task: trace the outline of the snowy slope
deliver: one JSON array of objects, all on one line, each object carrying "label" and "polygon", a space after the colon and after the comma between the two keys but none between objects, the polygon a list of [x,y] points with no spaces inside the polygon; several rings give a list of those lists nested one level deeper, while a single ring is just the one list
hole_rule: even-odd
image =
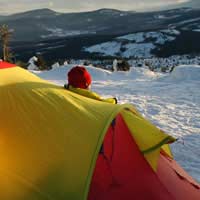
[{"label": "snowy slope", "polygon": [[[142,68],[131,68],[131,72],[113,72],[113,73],[91,67],[87,67],[93,78],[93,82],[92,89],[105,97],[112,96],[118,97],[119,103],[133,103],[139,111],[147,118],[160,128],[163,130],[179,139],[176,143],[172,145],[172,148],[175,158],[187,171],[191,175],[200,183],[200,66],[178,66],[171,74],[165,75],[149,71],[148,69]],[[72,66],[71,65],[63,67],[46,72],[41,72],[37,74],[43,78],[51,81],[62,86],[66,81],[66,73]]]},{"label": "snowy slope", "polygon": [[84,48],[84,51],[92,53],[99,53],[106,56],[120,56],[128,58],[134,57],[139,58],[148,58],[153,56],[152,51],[161,45],[163,45],[167,42],[170,42],[176,39],[176,38],[180,33],[178,30],[174,29],[165,29],[160,31],[154,32],[142,32],[130,34],[115,38],[114,41],[108,42],[103,43]]}]

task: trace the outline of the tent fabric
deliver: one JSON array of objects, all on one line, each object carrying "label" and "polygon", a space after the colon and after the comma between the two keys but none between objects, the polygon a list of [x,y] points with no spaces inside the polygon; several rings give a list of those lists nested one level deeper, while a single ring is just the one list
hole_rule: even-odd
[{"label": "tent fabric", "polygon": [[85,199],[87,195],[92,173],[92,168],[96,160],[95,156],[98,152],[103,139],[103,134],[112,119],[124,106],[117,106],[117,108],[107,103],[102,107],[102,103],[88,98],[83,98],[58,86],[42,80],[36,76],[18,67],[7,69],[3,69],[0,73],[0,114],[1,118],[0,129],[0,139],[1,143],[0,150],[1,157],[0,158],[0,169],[1,175],[0,184],[0,188],[5,188],[0,195],[1,199],[8,200],[13,199],[18,200],[31,199],[61,199],[65,198],[70,199]]},{"label": "tent fabric", "polygon": [[[78,200],[87,199],[91,181],[97,158],[105,135],[115,117],[121,114],[132,136],[135,140],[140,152],[145,155],[144,160],[149,165],[151,170],[155,172],[157,164],[159,160],[159,152],[164,144],[175,141],[174,139],[158,129],[145,119],[141,117],[134,107],[128,104],[120,105],[116,105],[95,100],[81,96],[49,82],[41,79],[35,75],[17,66],[10,65],[4,62],[0,62],[0,144],[0,199],[9,200],[36,200],[69,199]],[[145,130],[138,128],[132,127],[131,122],[137,127],[144,122]],[[141,140],[138,138],[141,134]],[[142,134],[138,132],[142,130]]]},{"label": "tent fabric", "polygon": [[0,61],[0,69],[2,69],[14,67],[17,65],[9,63],[2,61]]},{"label": "tent fabric", "polygon": [[116,102],[115,98],[107,98],[105,99],[101,97],[101,96],[96,93],[91,91],[91,90],[79,88],[75,88],[70,85],[68,85],[67,88],[69,90],[82,96],[83,96],[93,99],[100,101],[101,101],[109,103],[116,104]]},{"label": "tent fabric", "polygon": [[119,114],[116,118],[116,124],[114,128],[112,127],[109,128],[106,134],[103,145],[104,149],[104,154],[100,153],[98,157],[96,166],[92,180],[89,195],[88,200],[112,200],[110,199],[121,200],[121,199],[130,200],[136,199],[143,200],[154,200],[158,199],[167,200],[176,200],[173,196],[158,179],[155,173],[149,165],[138,148],[122,116]]},{"label": "tent fabric", "polygon": [[[159,129],[148,121],[143,118],[140,113],[139,113],[135,110],[132,108],[128,108],[130,109],[124,109],[122,112],[123,117],[131,133],[140,149],[144,154],[144,155],[149,162],[152,166],[155,171],[157,167],[157,164],[160,152],[160,147],[173,141],[175,141],[175,139],[170,136],[166,137],[165,133],[161,130]],[[169,150],[169,147],[163,147],[170,156],[172,156]],[[155,142],[155,137],[156,139],[157,142]]]},{"label": "tent fabric", "polygon": [[200,185],[187,174],[176,162],[165,154],[166,153],[161,152],[160,158],[159,158],[157,174],[162,184],[165,185],[165,188],[172,193],[173,193],[176,198],[177,199],[184,200],[193,199],[191,200],[196,200],[200,199]]},{"label": "tent fabric", "polygon": [[178,164],[163,151],[162,150],[159,157],[158,168],[156,173],[152,169],[144,158],[133,138],[122,116],[119,114],[116,118],[116,124],[114,128],[111,125],[106,134],[103,145],[103,154],[99,153],[91,184],[88,200],[108,200],[112,199],[119,200],[123,199],[130,200],[134,199],[147,200],[145,199],[152,200],[189,200],[187,199],[198,200],[200,197],[200,191],[199,184],[194,181]]}]

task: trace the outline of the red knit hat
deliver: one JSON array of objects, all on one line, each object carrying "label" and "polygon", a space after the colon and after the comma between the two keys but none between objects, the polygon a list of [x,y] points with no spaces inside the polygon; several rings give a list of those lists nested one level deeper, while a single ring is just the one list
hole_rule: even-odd
[{"label": "red knit hat", "polygon": [[68,73],[68,84],[74,87],[78,88],[87,89],[90,84],[91,84],[92,80],[91,76],[87,70],[86,71],[85,67],[81,66],[75,66],[77,67],[73,67]]}]

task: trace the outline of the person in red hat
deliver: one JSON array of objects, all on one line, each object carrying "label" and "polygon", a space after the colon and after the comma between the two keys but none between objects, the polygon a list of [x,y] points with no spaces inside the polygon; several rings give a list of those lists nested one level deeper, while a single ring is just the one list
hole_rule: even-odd
[{"label": "person in red hat", "polygon": [[88,71],[87,71],[85,67],[81,66],[76,66],[74,67],[69,71],[67,77],[68,75],[68,85],[70,85],[74,87],[75,88],[77,88],[88,89],[91,84],[92,80],[91,76]]},{"label": "person in red hat", "polygon": [[97,100],[115,104],[117,103],[117,99],[115,98],[111,98],[103,99],[101,96],[94,92],[90,91],[90,87],[92,82],[92,78],[90,74],[86,69],[85,67],[81,66],[75,66],[67,73],[68,84],[64,86],[67,89],[80,95]]}]

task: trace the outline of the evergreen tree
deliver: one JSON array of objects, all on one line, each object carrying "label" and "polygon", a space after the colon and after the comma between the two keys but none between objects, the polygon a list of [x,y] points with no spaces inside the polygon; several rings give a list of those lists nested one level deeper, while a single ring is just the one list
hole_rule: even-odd
[{"label": "evergreen tree", "polygon": [[9,43],[12,35],[12,31],[10,30],[9,30],[8,26],[4,24],[5,25],[1,25],[0,28],[0,39],[2,47],[3,55],[3,60],[5,61],[12,62],[12,57],[13,57],[9,47]]}]

